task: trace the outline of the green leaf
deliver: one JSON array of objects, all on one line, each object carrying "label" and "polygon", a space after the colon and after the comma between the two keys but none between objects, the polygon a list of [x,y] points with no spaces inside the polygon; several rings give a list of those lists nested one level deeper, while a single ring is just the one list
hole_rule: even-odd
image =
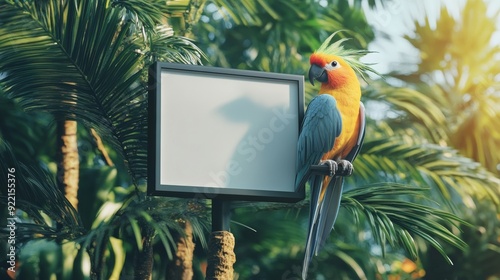
[{"label": "green leaf", "polygon": [[452,263],[438,240],[446,243],[465,251],[468,245],[464,242],[445,226],[456,226],[456,223],[471,226],[466,221],[451,213],[440,210],[421,204],[414,203],[404,200],[402,196],[423,196],[426,189],[398,184],[388,184],[375,184],[347,191],[342,198],[342,205],[359,216],[365,216],[377,242],[382,246],[383,254],[385,251],[385,243],[388,242],[393,248],[397,244],[401,245],[409,253],[411,258],[415,259],[418,257],[416,244],[410,234],[413,234],[422,238],[439,251],[448,263]]},{"label": "green leaf", "polygon": [[134,218],[130,217],[127,216],[127,218],[133,231],[133,232],[138,250],[141,251],[142,251],[142,237],[141,230],[138,223]]}]

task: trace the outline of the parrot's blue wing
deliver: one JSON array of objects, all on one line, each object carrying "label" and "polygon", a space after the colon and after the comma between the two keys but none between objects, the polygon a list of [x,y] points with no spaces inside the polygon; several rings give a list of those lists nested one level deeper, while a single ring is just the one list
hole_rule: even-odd
[{"label": "parrot's blue wing", "polygon": [[[342,121],[341,116],[336,104],[336,100],[330,95],[324,94],[316,97],[311,101],[306,111],[301,130],[298,142],[297,157],[297,168],[296,187],[303,187],[299,185],[311,166],[319,163],[324,154],[332,149],[336,138],[341,133],[342,127]],[[311,192],[311,203],[309,230],[305,254],[303,274],[307,275],[307,268],[316,248],[316,238],[318,230],[318,220],[320,207],[319,203],[323,180],[323,176],[314,176],[310,178]]]},{"label": "parrot's blue wing", "polygon": [[[316,241],[318,245],[315,249],[315,255],[320,251],[329,235],[337,218],[340,205],[343,188],[343,177],[336,177],[331,180],[325,194],[321,208],[319,211],[320,215],[326,215],[319,218],[319,225],[318,227]],[[352,163],[356,157],[360,150],[364,139],[366,122],[365,124],[365,114],[364,105],[360,103],[359,119],[360,125],[356,144],[345,158]]]},{"label": "parrot's blue wing", "polygon": [[297,155],[296,170],[297,170],[296,183],[297,189],[303,178],[307,173],[310,166],[318,164],[325,153],[332,149],[335,139],[340,133],[342,129],[342,122],[340,113],[337,107],[335,98],[328,94],[323,94],[317,96],[310,102],[305,114],[300,135],[299,136],[297,148]]}]

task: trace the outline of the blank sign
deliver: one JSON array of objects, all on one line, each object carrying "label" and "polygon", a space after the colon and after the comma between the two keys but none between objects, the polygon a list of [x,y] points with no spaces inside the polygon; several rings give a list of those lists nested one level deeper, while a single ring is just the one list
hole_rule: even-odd
[{"label": "blank sign", "polygon": [[303,191],[298,191],[295,187],[296,146],[299,133],[299,127],[303,114],[303,76],[185,65],[162,63],[157,63],[150,70],[149,122],[150,130],[148,189],[150,194],[205,198],[227,198],[245,200],[284,201],[297,201],[304,197]]}]

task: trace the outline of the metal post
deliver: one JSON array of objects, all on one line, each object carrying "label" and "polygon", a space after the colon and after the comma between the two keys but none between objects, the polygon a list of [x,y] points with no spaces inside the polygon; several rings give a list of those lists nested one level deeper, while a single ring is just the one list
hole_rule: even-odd
[{"label": "metal post", "polygon": [[212,202],[212,230],[213,232],[220,231],[229,231],[230,229],[230,201],[217,199],[213,199]]}]

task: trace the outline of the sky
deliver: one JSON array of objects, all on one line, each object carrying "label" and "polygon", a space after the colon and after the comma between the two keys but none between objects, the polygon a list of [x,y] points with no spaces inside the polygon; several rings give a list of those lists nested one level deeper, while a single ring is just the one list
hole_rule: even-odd
[{"label": "sky", "polygon": [[[418,54],[414,48],[402,37],[406,34],[411,35],[413,28],[413,22],[417,20],[422,23],[426,16],[429,17],[431,24],[437,19],[442,6],[446,7],[452,16],[458,19],[461,9],[465,4],[466,0],[421,0],[417,1],[399,0],[393,0],[386,3],[385,7],[376,9],[369,9],[365,0],[365,12],[368,22],[379,32],[383,32],[390,36],[390,40],[380,36],[376,36],[376,40],[370,44],[369,49],[375,53],[362,58],[366,62],[377,62],[373,68],[383,74],[407,64],[413,65],[418,59]],[[500,0],[488,0],[488,16],[500,11]],[[492,44],[500,44],[500,32],[497,32],[492,39]],[[498,28],[500,31],[500,19],[497,23]]]}]

